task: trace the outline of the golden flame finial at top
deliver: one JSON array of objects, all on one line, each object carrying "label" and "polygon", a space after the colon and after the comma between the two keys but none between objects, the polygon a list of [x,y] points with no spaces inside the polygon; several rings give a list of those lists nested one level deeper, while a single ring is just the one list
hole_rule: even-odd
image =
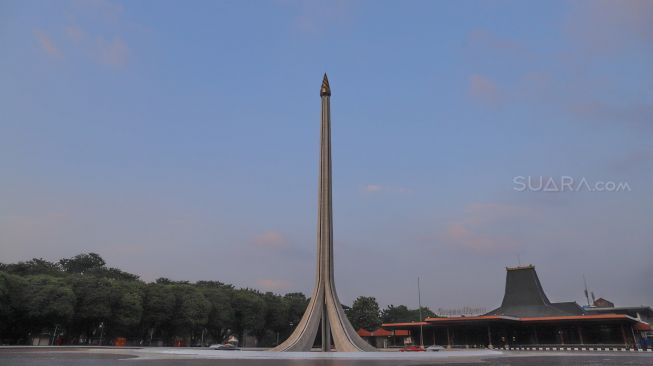
[{"label": "golden flame finial at top", "polygon": [[325,72],[323,79],[322,86],[321,84],[320,96],[331,96],[331,91],[327,75]]}]

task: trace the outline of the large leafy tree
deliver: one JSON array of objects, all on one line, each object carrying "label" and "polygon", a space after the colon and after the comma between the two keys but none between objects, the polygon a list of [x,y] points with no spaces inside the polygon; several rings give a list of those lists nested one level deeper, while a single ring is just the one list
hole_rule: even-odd
[{"label": "large leafy tree", "polygon": [[43,274],[41,275],[62,276],[62,267],[57,263],[53,263],[41,258],[35,258],[29,261],[14,263],[16,264],[9,264],[3,265],[4,269],[3,270],[9,273],[21,276],[36,275]]},{"label": "large leafy tree", "polygon": [[[438,315],[429,308],[427,307],[422,306],[421,308],[421,312],[422,320],[428,317],[438,317]],[[415,309],[411,311],[419,318],[420,314],[420,313],[419,309]]]},{"label": "large leafy tree", "polygon": [[111,307],[111,295],[112,285],[110,280],[103,278],[93,276],[75,275],[71,277],[72,287],[76,297],[76,302],[73,327],[78,336],[85,336],[90,337],[99,325],[110,319],[112,314]]},{"label": "large leafy tree", "polygon": [[[308,305],[309,301],[303,293],[296,292],[284,295],[284,301],[287,305],[288,309],[288,317],[289,327],[293,327],[297,325],[301,319]],[[292,324],[292,326],[289,325]]]},{"label": "large leafy tree", "polygon": [[73,315],[75,303],[75,295],[72,290],[62,279],[46,275],[28,276],[24,296],[24,301],[23,308],[25,312],[25,318],[35,332],[40,332],[43,328],[58,325],[66,325]]},{"label": "large leafy tree", "polygon": [[[420,314],[419,309],[410,309],[403,305],[393,306],[395,305],[390,305],[381,312],[381,318],[383,323],[409,322],[414,321],[420,321]],[[422,307],[422,313],[421,311],[422,318],[430,317],[434,317],[437,315],[427,307]]]},{"label": "large leafy tree", "polygon": [[131,335],[136,334],[136,328],[141,321],[143,310],[143,286],[140,282],[134,281],[127,281],[111,280],[110,299],[111,316],[107,323],[109,334],[118,335]]},{"label": "large leafy tree", "polygon": [[95,253],[83,253],[70,258],[60,260],[59,263],[66,272],[71,273],[83,274],[87,272],[97,270],[105,267],[105,262],[99,254]]},{"label": "large leafy tree", "polygon": [[17,303],[16,295],[14,292],[19,288],[25,288],[24,284],[18,285],[18,281],[24,282],[23,278],[4,272],[0,272],[0,326],[5,325],[9,322],[10,319],[15,317],[14,303]]},{"label": "large leafy tree", "polygon": [[199,289],[189,284],[173,284],[173,289],[175,296],[175,306],[171,323],[176,335],[184,337],[189,337],[192,341],[200,330],[206,326],[210,309],[210,304]]},{"label": "large leafy tree", "polygon": [[137,281],[139,278],[139,276],[129,273],[123,271],[119,269],[115,268],[97,267],[90,270],[86,272],[96,276],[111,279],[125,281]]},{"label": "large leafy tree", "polygon": [[377,328],[381,325],[380,314],[378,303],[374,297],[359,296],[353,303],[351,308],[347,311],[347,315],[354,328],[357,329],[363,328],[369,330],[373,330]]},{"label": "large leafy tree", "polygon": [[392,305],[388,305],[388,307],[381,312],[381,318],[383,323],[390,323],[405,322],[416,321],[419,320],[415,318],[411,318],[411,311],[404,305],[397,305],[399,306]]},{"label": "large leafy tree", "polygon": [[143,293],[143,312],[142,321],[144,329],[147,333],[145,338],[148,343],[155,337],[167,337],[172,336],[171,321],[173,319],[176,303],[175,291],[171,285],[160,283],[152,283],[145,286]]},{"label": "large leafy tree", "polygon": [[266,343],[268,345],[276,344],[277,335],[281,336],[289,327],[289,307],[282,297],[276,295],[271,292],[266,292],[263,296],[266,311],[265,318],[265,324],[264,331],[260,331],[256,334],[260,342],[263,338],[267,336]]},{"label": "large leafy tree", "polygon": [[233,294],[233,286],[223,284],[219,282],[207,281],[202,281],[197,283],[198,286],[209,303],[209,309],[208,318],[206,326],[209,335],[218,343],[222,343],[229,334],[234,325],[235,313],[231,303],[231,299]]},{"label": "large leafy tree", "polygon": [[[152,283],[147,284],[139,280],[138,276],[107,266],[101,256],[95,253],[86,253],[54,262],[38,259],[12,264],[0,264],[0,338],[2,342],[27,343],[29,334],[56,325],[64,327],[69,341],[73,342],[78,338],[98,337],[99,325],[104,324],[102,329],[105,339],[122,336],[135,340],[139,337],[147,345],[151,339],[161,339],[168,342],[180,337],[194,341],[202,334],[219,343],[231,334],[237,334],[242,341],[245,333],[256,336],[262,345],[274,345],[277,339],[285,339],[299,322],[308,304],[306,296],[300,293],[290,293],[282,296],[268,292],[264,294],[250,289],[236,289],[230,285],[214,281],[203,281],[192,283],[161,278]],[[356,327],[374,328],[378,323],[378,306],[373,298],[359,298],[348,313]]]},{"label": "large leafy tree", "polygon": [[248,289],[240,289],[235,291],[232,300],[232,306],[235,310],[234,325],[234,330],[241,341],[246,333],[259,334],[265,328],[266,304],[258,292]]},{"label": "large leafy tree", "polygon": [[0,272],[0,340],[7,338],[20,338],[22,333],[28,332],[27,325],[24,321],[25,290],[27,287],[27,282],[24,278],[4,272]]}]

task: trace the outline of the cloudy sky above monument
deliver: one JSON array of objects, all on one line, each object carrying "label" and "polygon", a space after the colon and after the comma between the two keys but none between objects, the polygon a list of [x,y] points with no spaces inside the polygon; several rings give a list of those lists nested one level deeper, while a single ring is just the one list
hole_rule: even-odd
[{"label": "cloudy sky above monument", "polygon": [[[422,276],[422,302],[434,309],[467,306],[493,308],[501,303],[506,266],[533,263],[551,300],[583,302],[583,274],[596,294],[620,305],[653,304],[651,251],[653,232],[653,3],[649,1],[445,2],[314,1],[196,2],[188,4],[160,1],[123,2],[101,1],[3,1],[0,10],[0,263],[40,257],[53,260],[91,251],[100,253],[110,265],[141,275],[143,279],[216,280],[276,292],[311,291],[314,272],[320,102],[319,89],[323,72],[328,72],[332,90],[333,177],[336,283],[343,304],[360,295],[375,296],[381,304],[417,304],[416,277]],[[590,191],[599,182],[626,183],[629,189]],[[537,189],[542,179],[549,189]]]}]

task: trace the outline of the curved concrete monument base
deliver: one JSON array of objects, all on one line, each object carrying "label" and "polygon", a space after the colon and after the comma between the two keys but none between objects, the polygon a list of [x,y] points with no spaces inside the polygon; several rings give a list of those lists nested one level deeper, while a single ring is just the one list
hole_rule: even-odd
[{"label": "curved concrete monument base", "polygon": [[333,246],[331,162],[330,105],[331,92],[327,76],[325,73],[320,91],[321,101],[321,144],[320,159],[318,221],[317,240],[317,265],[315,286],[307,309],[297,327],[288,339],[272,350],[275,351],[310,351],[314,343],[319,329],[321,329],[322,351],[330,351],[333,345],[334,350],[344,352],[375,351],[376,349],[360,338],[348,320],[339,301],[335,287],[333,271]]}]

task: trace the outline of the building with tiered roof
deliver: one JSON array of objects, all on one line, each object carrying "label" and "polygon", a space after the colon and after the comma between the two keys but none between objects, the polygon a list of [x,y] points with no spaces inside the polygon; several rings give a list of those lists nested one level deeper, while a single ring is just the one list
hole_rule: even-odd
[{"label": "building with tiered roof", "polygon": [[544,291],[534,266],[507,267],[505,292],[501,306],[485,314],[476,316],[444,317],[425,318],[420,322],[383,324],[383,328],[389,330],[408,330],[414,335],[413,339],[419,339],[420,328],[424,332],[423,336],[425,345],[436,344],[451,347],[514,347],[528,345],[602,345],[637,346],[647,343],[647,335],[651,330],[651,325],[641,317],[636,317],[625,311],[612,311],[608,308],[600,311],[581,307],[575,302],[551,302]]}]

